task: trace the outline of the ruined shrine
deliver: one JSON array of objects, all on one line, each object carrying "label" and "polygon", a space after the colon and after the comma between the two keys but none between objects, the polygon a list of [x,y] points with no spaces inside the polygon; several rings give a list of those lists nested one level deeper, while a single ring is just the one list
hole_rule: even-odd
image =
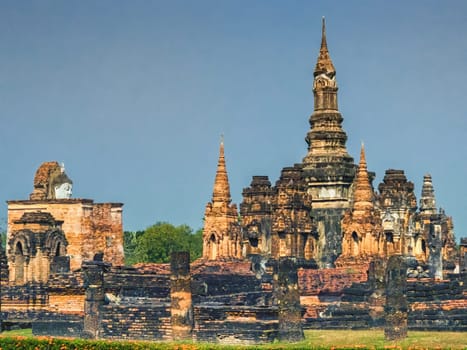
[{"label": "ruined shrine", "polygon": [[16,243],[15,236],[16,232],[22,230],[24,225],[20,219],[27,213],[34,212],[49,213],[56,220],[62,222],[61,228],[65,235],[67,247],[67,254],[70,260],[70,269],[80,269],[82,261],[91,259],[98,252],[102,252],[116,264],[123,265],[124,261],[123,246],[122,203],[95,203],[90,199],[77,199],[71,198],[72,182],[66,174],[64,167],[56,162],[45,162],[37,169],[34,179],[34,187],[29,200],[11,200],[7,202],[8,206],[7,259],[23,254],[25,257],[30,255],[31,247],[20,242],[20,246],[12,246]]},{"label": "ruined shrine", "polygon": [[106,339],[188,340],[236,344],[268,343],[276,340],[297,341],[303,339],[303,329],[350,329],[383,328],[388,339],[404,338],[409,330],[467,331],[467,239],[461,238],[460,252],[456,250],[453,221],[442,208],[437,208],[432,177],[425,174],[419,203],[412,184],[402,170],[388,169],[376,190],[372,183],[376,175],[369,170],[363,143],[357,165],[346,149],[347,136],[342,127],[343,118],[338,109],[336,71],[329,54],[323,18],[321,43],[313,81],[314,108],[306,138],[308,146],[302,162],[283,168],[276,182],[272,183],[267,176],[253,176],[249,186],[243,189],[239,212],[231,197],[223,139],[220,146],[212,196],[205,209],[202,258],[191,263],[187,252],[174,252],[170,264],[139,264],[123,267],[122,203],[95,203],[90,199],[71,199],[72,182],[57,162],[44,162],[36,172],[33,191],[28,200],[8,201],[8,232],[6,254],[0,248],[1,304],[1,325],[4,329],[16,323],[31,324],[35,335],[67,336]]}]

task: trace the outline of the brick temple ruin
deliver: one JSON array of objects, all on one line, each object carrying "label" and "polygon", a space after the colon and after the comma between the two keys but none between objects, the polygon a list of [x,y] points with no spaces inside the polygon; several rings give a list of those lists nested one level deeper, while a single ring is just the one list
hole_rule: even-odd
[{"label": "brick temple ruin", "polygon": [[124,267],[122,216],[122,203],[95,203],[90,199],[71,199],[72,182],[58,162],[46,162],[37,169],[30,199],[8,201],[8,230],[6,247],[0,249],[1,317],[3,329],[18,323],[32,324],[34,334],[108,339],[189,340],[229,343],[262,343],[276,340],[295,341],[303,339],[303,329],[346,329],[383,328],[388,339],[402,338],[411,330],[467,330],[467,238],[461,238],[460,250],[456,250],[452,219],[436,203],[432,177],[425,174],[419,202],[414,192],[414,184],[407,179],[403,170],[388,169],[376,191],[372,182],[376,174],[368,171],[364,145],[357,165],[346,149],[347,136],[342,127],[343,118],[338,109],[336,72],[329,54],[323,20],[321,44],[313,81],[314,107],[306,139],[308,150],[302,162],[282,169],[280,177],[273,186],[268,176],[253,176],[250,186],[243,190],[243,200],[238,209],[231,199],[223,142],[221,142],[212,198],[206,207],[203,236],[203,257],[190,264],[188,253],[174,252],[171,264],[140,264]]}]

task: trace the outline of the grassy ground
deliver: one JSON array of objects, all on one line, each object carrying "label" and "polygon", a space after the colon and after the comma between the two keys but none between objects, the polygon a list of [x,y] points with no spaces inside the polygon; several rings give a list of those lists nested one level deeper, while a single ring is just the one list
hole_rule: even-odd
[{"label": "grassy ground", "polygon": [[32,329],[30,328],[26,328],[28,329],[22,329],[9,331],[5,331],[1,333],[0,332],[0,337],[14,337],[18,336],[25,337],[32,337]]},{"label": "grassy ground", "polygon": [[[409,349],[417,350],[426,349],[467,349],[467,333],[457,332],[422,332],[410,331],[407,338],[398,342],[388,342],[384,340],[384,330],[308,330],[304,332],[306,338],[303,342],[292,344],[278,343],[259,346],[250,346],[246,347],[234,346],[227,346],[208,344],[172,343],[146,343],[146,348],[183,349],[235,349],[239,348],[250,349],[308,349],[312,348],[331,349]],[[31,329],[6,332],[1,333],[1,337],[32,337]],[[2,342],[0,338],[0,348]]]},{"label": "grassy ground", "polygon": [[384,330],[354,330],[350,331],[312,330],[305,331],[307,343],[316,346],[322,345],[327,347],[346,348],[355,348],[359,347],[374,348],[382,348],[425,349],[444,349],[448,348],[455,349],[467,349],[467,333],[463,332],[431,332],[409,331],[407,339],[397,342],[389,342],[384,340]]}]

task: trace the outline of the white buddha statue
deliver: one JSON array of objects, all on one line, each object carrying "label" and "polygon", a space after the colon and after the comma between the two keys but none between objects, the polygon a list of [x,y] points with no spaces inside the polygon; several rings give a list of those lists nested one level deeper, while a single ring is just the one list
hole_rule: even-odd
[{"label": "white buddha statue", "polygon": [[53,178],[52,183],[53,188],[54,192],[54,198],[57,199],[70,199],[72,194],[72,182],[66,174],[65,172],[65,168],[63,163],[61,163],[60,166],[60,171],[59,175]]},{"label": "white buddha statue", "polygon": [[54,187],[55,193],[55,198],[58,199],[70,199],[72,194],[72,185],[73,184],[66,182],[59,185],[57,185]]}]

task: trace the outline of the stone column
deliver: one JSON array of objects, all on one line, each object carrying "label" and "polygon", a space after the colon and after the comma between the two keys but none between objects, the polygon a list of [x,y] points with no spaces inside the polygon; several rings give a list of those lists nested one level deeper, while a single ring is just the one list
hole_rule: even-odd
[{"label": "stone column", "polygon": [[171,299],[171,316],[172,334],[173,340],[188,340],[192,339],[193,321],[192,293],[191,288],[190,261],[190,257],[189,252],[173,252],[171,256],[171,287],[170,291]]},{"label": "stone column", "polygon": [[94,261],[86,261],[82,263],[82,268],[84,275],[85,297],[84,314],[83,337],[88,338],[97,339],[99,336],[100,308],[104,303],[105,296],[104,285],[104,272],[106,272],[110,266],[110,264],[102,262],[102,259],[94,257]]},{"label": "stone column", "polygon": [[279,331],[279,338],[281,341],[292,342],[297,342],[304,339],[304,335],[302,325],[302,308],[300,302],[300,296],[299,294],[297,268],[293,259],[285,258],[280,258],[275,268],[274,279],[274,292],[278,309]]},{"label": "stone column", "polygon": [[370,261],[368,273],[368,281],[370,285],[373,290],[385,290],[385,283],[386,267],[387,262],[385,258],[381,257],[375,257]]},{"label": "stone column", "polygon": [[428,264],[430,272],[431,277],[438,280],[442,280],[443,278],[442,250],[441,227],[438,220],[434,219],[437,221],[430,223],[430,234],[428,243],[429,249]]},{"label": "stone column", "polygon": [[407,264],[404,257],[401,255],[394,255],[389,258],[386,271],[386,294],[385,317],[385,327],[384,331],[386,340],[397,340],[407,337],[408,305],[407,300],[407,281],[406,277],[407,271]]},{"label": "stone column", "polygon": [[467,272],[467,238],[461,238],[460,243],[460,259],[459,263],[460,267],[460,273]]}]

